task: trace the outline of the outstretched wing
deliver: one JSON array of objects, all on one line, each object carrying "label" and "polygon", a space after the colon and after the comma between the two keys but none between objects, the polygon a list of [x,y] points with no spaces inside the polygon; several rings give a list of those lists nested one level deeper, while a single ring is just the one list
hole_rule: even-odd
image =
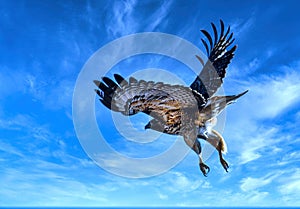
[{"label": "outstretched wing", "polygon": [[[208,43],[202,39],[201,40],[207,52],[208,60],[205,64],[201,72],[190,86],[192,89],[202,94],[205,99],[207,99],[214,95],[214,94],[222,84],[222,79],[225,77],[226,69],[234,55],[234,52],[238,46],[234,45],[231,49],[227,50],[228,47],[234,42],[233,33],[230,33],[230,26],[228,27],[226,32],[224,34],[224,24],[222,20],[220,20],[221,30],[219,36],[216,27],[213,23],[211,23],[214,34],[213,39],[210,34],[205,30],[200,30],[206,37],[209,43]],[[203,64],[203,60],[198,56],[196,55],[197,59]]]},{"label": "outstretched wing", "polygon": [[[182,109],[196,108],[200,100],[204,103],[204,99],[196,92],[193,92],[190,88],[179,85],[171,85],[158,82],[139,80],[139,81],[132,77],[130,77],[128,81],[116,73],[114,76],[117,83],[107,77],[103,77],[101,82],[99,81],[93,81],[100,88],[95,90],[99,96],[102,103],[108,108],[114,111],[120,112],[125,115],[132,115],[139,112],[143,112],[153,117],[162,121],[167,124],[172,124],[180,121],[181,113]],[[197,99],[195,98],[195,94],[197,94]]]}]

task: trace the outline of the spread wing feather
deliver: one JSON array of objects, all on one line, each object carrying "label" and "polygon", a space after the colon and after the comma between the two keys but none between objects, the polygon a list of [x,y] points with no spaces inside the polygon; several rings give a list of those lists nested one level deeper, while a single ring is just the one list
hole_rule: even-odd
[{"label": "spread wing feather", "polygon": [[[220,20],[220,35],[219,37],[215,24],[211,23],[214,35],[214,41],[210,34],[205,30],[200,30],[204,34],[208,41],[208,44],[203,38],[201,40],[207,52],[208,60],[205,64],[201,72],[190,86],[192,89],[198,92],[203,95],[206,100],[214,95],[214,94],[222,84],[222,80],[225,76],[226,72],[226,69],[234,55],[234,51],[236,50],[236,45],[231,48],[232,49],[227,50],[230,45],[234,42],[233,33],[230,33],[230,25],[224,35],[224,24],[222,20]],[[197,56],[198,60],[199,60],[203,63],[199,57]]]},{"label": "spread wing feather", "polygon": [[190,88],[179,85],[172,85],[158,82],[139,80],[132,77],[129,78],[129,82],[125,80],[122,76],[116,74],[114,75],[116,82],[107,77],[103,77],[101,81],[94,81],[98,88],[95,90],[99,97],[101,102],[108,108],[114,111],[120,112],[125,115],[132,115],[141,112],[148,114],[157,119],[161,120],[167,124],[177,123],[180,118],[180,113],[182,109],[194,108],[198,108],[199,103],[204,105],[204,98],[199,94]]}]

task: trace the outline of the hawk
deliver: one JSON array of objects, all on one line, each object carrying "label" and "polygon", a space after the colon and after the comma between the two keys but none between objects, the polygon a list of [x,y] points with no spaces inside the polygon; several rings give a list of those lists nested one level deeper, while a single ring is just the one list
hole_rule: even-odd
[{"label": "hawk", "polygon": [[207,53],[208,59],[206,63],[198,56],[196,56],[204,68],[189,87],[181,85],[174,85],[158,82],[138,80],[133,77],[126,80],[119,74],[114,74],[115,81],[103,76],[102,81],[95,80],[94,82],[98,88],[95,90],[100,98],[101,103],[111,110],[122,113],[123,115],[130,116],[141,112],[150,115],[153,119],[149,123],[145,125],[145,129],[150,129],[172,135],[179,135],[183,136],[185,142],[199,157],[199,163],[200,169],[205,177],[209,173],[210,169],[203,161],[201,154],[201,145],[198,139],[203,139],[210,143],[218,151],[220,162],[227,173],[229,166],[221,154],[227,151],[226,143],[220,133],[213,129],[219,114],[227,106],[246,93],[247,91],[236,95],[224,96],[220,96],[214,95],[223,82],[227,68],[233,57],[237,46],[231,46],[235,40],[229,26],[225,33],[224,24],[220,19],[220,33],[219,35],[215,24],[211,23],[214,35],[212,36],[205,30],[201,30],[207,40],[201,39]]}]

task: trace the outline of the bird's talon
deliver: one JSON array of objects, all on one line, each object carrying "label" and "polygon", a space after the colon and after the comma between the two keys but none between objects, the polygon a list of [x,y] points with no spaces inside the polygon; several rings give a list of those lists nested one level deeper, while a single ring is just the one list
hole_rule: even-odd
[{"label": "bird's talon", "polygon": [[202,163],[199,164],[200,168],[200,169],[204,176],[207,177],[207,175],[210,171],[210,169],[206,164]]},{"label": "bird's talon", "polygon": [[222,165],[226,172],[228,172],[229,165],[228,164],[224,159],[220,159]]}]

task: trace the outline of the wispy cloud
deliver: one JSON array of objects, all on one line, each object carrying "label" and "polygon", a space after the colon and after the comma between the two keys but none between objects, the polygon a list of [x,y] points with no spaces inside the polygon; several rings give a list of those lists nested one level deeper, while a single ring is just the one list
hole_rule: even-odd
[{"label": "wispy cloud", "polygon": [[255,22],[256,18],[256,13],[254,12],[252,12],[251,16],[244,20],[242,19],[238,19],[234,20],[234,21],[231,25],[232,31],[234,31],[235,37],[239,39],[252,27],[254,27]]},{"label": "wispy cloud", "polygon": [[[99,205],[111,205],[107,201],[106,196],[102,193],[101,186],[96,184],[86,184],[79,180],[75,180],[65,175],[58,175],[56,170],[51,172],[42,170],[38,173],[32,172],[25,172],[22,167],[21,169],[4,169],[1,175],[1,182],[2,188],[0,191],[1,196],[4,197],[0,200],[1,205],[12,206],[59,206],[66,205],[64,206]],[[23,193],[17,200],[13,201],[11,199],[21,192]]]},{"label": "wispy cloud", "polygon": [[272,183],[273,180],[282,174],[282,172],[280,173],[272,174],[268,174],[265,176],[259,178],[247,177],[242,179],[240,183],[241,183],[240,187],[242,191],[247,192],[256,190],[269,184]]},{"label": "wispy cloud", "polygon": [[21,93],[24,92],[24,87],[25,89],[26,83],[24,77],[26,77],[26,73],[22,71],[20,71],[12,70],[5,66],[0,66],[0,101],[5,99],[7,96],[21,92]]},{"label": "wispy cloud", "polygon": [[169,11],[172,4],[172,1],[163,1],[161,5],[152,13],[150,17],[147,18],[148,20],[146,31],[154,31],[158,29],[156,28],[162,28],[167,25],[168,21],[166,17],[167,17],[170,11]]},{"label": "wispy cloud", "polygon": [[170,180],[169,184],[168,189],[173,192],[179,192],[184,194],[185,193],[191,192],[195,190],[204,185],[205,185],[206,188],[207,186],[208,185],[203,183],[205,182],[201,179],[196,179],[189,177],[187,177],[184,173],[176,172],[172,172],[171,175],[173,176]]},{"label": "wispy cloud", "polygon": [[53,135],[51,133],[48,129],[47,125],[41,125],[35,122],[34,118],[32,116],[25,114],[19,114],[14,117],[10,118],[7,117],[3,119],[0,119],[0,128],[8,130],[12,130],[20,132],[26,136],[29,136],[33,138],[31,139],[39,140],[48,141],[51,139],[53,139]]},{"label": "wispy cloud", "polygon": [[300,153],[296,151],[292,151],[294,152],[287,153],[283,156],[280,162],[278,162],[278,165],[295,164],[297,163],[300,162]]},{"label": "wispy cloud", "polygon": [[[283,67],[286,69],[283,71],[280,70],[272,75],[260,75],[254,78],[249,77],[249,80],[241,82],[234,80],[236,84],[232,86],[227,86],[231,89],[238,87],[240,89],[248,89],[250,90],[245,97],[248,99],[240,99],[237,106],[234,109],[245,116],[247,118],[255,119],[255,120],[272,118],[277,116],[283,112],[289,107],[299,101],[300,99],[297,95],[300,89],[299,83],[297,82],[300,78],[300,74],[295,70],[296,66],[294,67]],[[247,113],[246,115],[242,113]]]},{"label": "wispy cloud", "polygon": [[248,63],[244,64],[241,63],[243,62],[237,62],[239,63],[234,62],[232,63],[227,71],[227,78],[237,78],[241,79],[241,77],[245,78],[248,77],[254,73],[261,69],[262,65],[267,61],[275,54],[276,50],[277,49],[268,48],[270,49],[264,49],[266,50],[260,52],[259,56],[248,57],[249,60]]},{"label": "wispy cloud", "polygon": [[165,19],[168,14],[168,11],[172,3],[171,1],[162,1],[160,5],[155,8],[151,7],[151,11],[147,17],[143,17],[143,21],[140,21],[140,18],[145,14],[138,13],[135,7],[139,6],[139,2],[135,0],[128,0],[126,1],[116,1],[113,3],[111,12],[106,15],[107,20],[105,23],[107,34],[115,38],[139,32],[146,31],[153,31],[160,27],[160,28],[166,26],[166,24],[161,24],[167,22]]},{"label": "wispy cloud", "polygon": [[300,194],[300,172],[299,168],[295,168],[297,169],[292,169],[288,171],[290,173],[286,173],[284,178],[281,178],[280,181],[281,185],[278,188],[278,189],[282,196],[282,198],[286,205],[295,206],[299,206],[300,202],[298,197]]},{"label": "wispy cloud", "polygon": [[[101,185],[90,183],[85,183],[80,177],[75,180],[74,175],[70,175],[73,171],[79,175],[82,170],[87,168],[91,169],[96,168],[95,164],[85,158],[79,158],[69,153],[70,147],[66,148],[66,141],[62,141],[63,137],[58,134],[51,131],[48,126],[37,122],[35,116],[25,115],[17,115],[16,117],[10,118],[2,118],[0,121],[0,129],[5,133],[10,133],[7,138],[7,134],[1,137],[0,148],[0,162],[2,169],[0,181],[2,186],[0,191],[1,197],[0,204],[8,206],[25,206],[42,205],[44,206],[71,205],[77,206],[86,204],[87,200],[91,205],[109,205],[110,203],[106,201],[106,196],[100,191],[104,189]],[[19,196],[18,201],[13,201],[15,196]]]},{"label": "wispy cloud", "polygon": [[[235,84],[229,87],[232,92],[234,87],[242,90],[249,89],[250,91],[242,98],[237,101],[237,104],[233,104],[232,107],[227,107],[230,114],[226,115],[228,120],[227,124],[230,123],[225,130],[227,138],[231,140],[231,145],[228,147],[241,154],[240,155],[238,163],[241,164],[245,164],[273,154],[279,154],[275,152],[280,152],[280,142],[283,142],[289,136],[281,134],[281,125],[274,123],[271,124],[267,123],[262,124],[262,121],[269,120],[284,115],[287,110],[292,106],[297,103],[300,99],[297,95],[300,90],[300,86],[298,81],[300,78],[300,74],[295,70],[298,66],[297,62],[294,66],[288,67],[285,66],[281,67],[271,75],[259,75],[246,81],[241,82],[234,80]],[[241,140],[244,143],[240,144]]]},{"label": "wispy cloud", "polygon": [[34,75],[28,74],[26,77],[26,86],[28,90],[28,92],[32,97],[34,101],[38,101],[40,102],[46,107],[50,109],[55,110],[63,108],[70,109],[71,107],[72,96],[73,92],[74,84],[72,81],[64,79],[65,80],[52,80],[46,79],[41,75]]},{"label": "wispy cloud", "polygon": [[[5,152],[5,153],[10,155],[13,154],[11,155],[16,155],[20,157],[24,157],[24,154],[19,150],[13,146],[7,143],[1,142],[0,143],[0,151]],[[6,160],[5,157],[2,157],[3,160]]]},{"label": "wispy cloud", "polygon": [[116,1],[113,3],[111,13],[108,13],[107,17],[107,21],[105,23],[106,29],[108,34],[114,37],[121,37],[121,36],[130,34],[136,32],[137,28],[138,21],[136,21],[132,15],[134,8],[137,3],[135,0],[130,0],[126,1]]},{"label": "wispy cloud", "polygon": [[[283,138],[279,138],[275,136],[278,134],[278,130],[274,129],[276,128],[271,128],[268,130],[265,129],[267,128],[263,128],[259,129],[259,128],[254,131],[257,133],[252,133],[251,137],[248,136],[247,140],[240,148],[239,153],[240,151],[239,164],[245,164],[250,162],[256,160],[261,157],[266,149],[271,149],[272,146],[276,146],[276,143],[278,143],[278,141],[283,140]],[[245,138],[248,133],[242,136]]]},{"label": "wispy cloud", "polygon": [[158,194],[158,195],[161,200],[165,200],[168,199],[168,195],[160,193],[159,191]]}]

